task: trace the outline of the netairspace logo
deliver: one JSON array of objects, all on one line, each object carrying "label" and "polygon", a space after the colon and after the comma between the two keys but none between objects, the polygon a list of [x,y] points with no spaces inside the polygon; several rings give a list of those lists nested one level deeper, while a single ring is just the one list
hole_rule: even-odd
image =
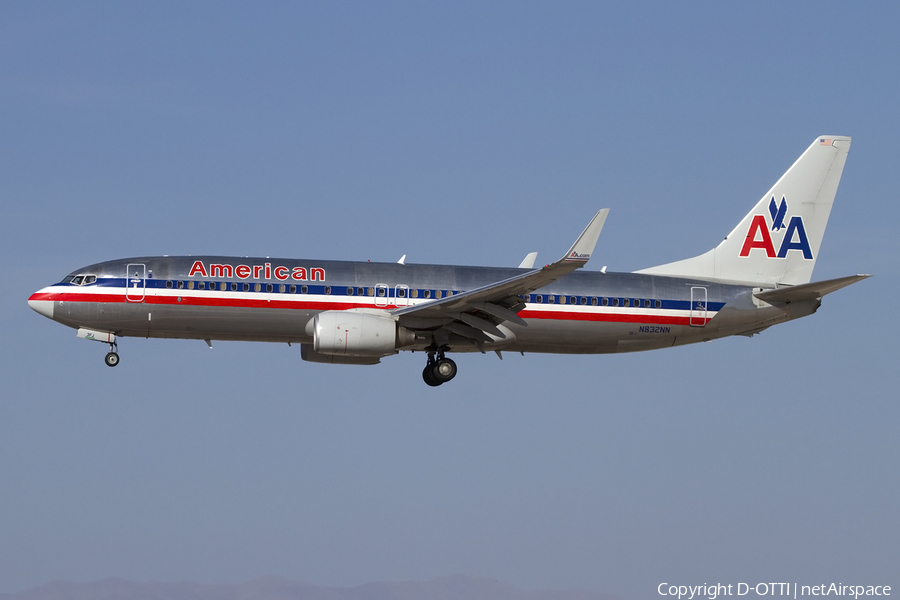
[{"label": "netairspace logo", "polygon": [[657,591],[660,596],[671,596],[680,600],[684,599],[705,598],[709,600],[714,600],[721,596],[747,596],[751,594],[758,596],[785,596],[795,598],[810,596],[836,596],[856,598],[870,596],[891,596],[891,586],[877,585],[846,585],[839,583],[812,585],[800,585],[796,583],[783,582],[750,584],[746,583],[729,584],[673,585],[665,582],[658,585]]}]

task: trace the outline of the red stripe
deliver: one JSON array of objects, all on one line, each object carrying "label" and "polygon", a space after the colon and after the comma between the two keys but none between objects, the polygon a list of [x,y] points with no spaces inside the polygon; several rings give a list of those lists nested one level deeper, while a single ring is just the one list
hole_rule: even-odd
[{"label": "red stripe", "polygon": [[179,296],[145,296],[143,302],[126,300],[124,295],[114,294],[54,293],[34,293],[29,300],[40,300],[94,303],[117,303],[133,305],[147,304],[151,305],[207,306],[224,307],[306,309],[319,310],[344,310],[352,308],[373,307],[368,303],[346,303],[294,300],[277,300],[241,299],[204,296],[180,296],[181,300],[178,300]]}]

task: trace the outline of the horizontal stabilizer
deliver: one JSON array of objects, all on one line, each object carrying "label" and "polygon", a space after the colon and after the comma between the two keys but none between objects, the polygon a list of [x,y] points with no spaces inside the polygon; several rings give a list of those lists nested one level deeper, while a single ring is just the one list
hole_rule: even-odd
[{"label": "horizontal stabilizer", "polygon": [[860,274],[836,279],[784,287],[759,292],[754,294],[757,298],[770,303],[786,303],[820,298],[828,294],[872,276],[867,274]]}]

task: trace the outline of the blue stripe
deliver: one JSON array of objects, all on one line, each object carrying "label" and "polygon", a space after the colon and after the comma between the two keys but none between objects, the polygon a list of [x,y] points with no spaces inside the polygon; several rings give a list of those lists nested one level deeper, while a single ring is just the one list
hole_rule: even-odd
[{"label": "blue stripe", "polygon": [[[358,297],[391,299],[396,297],[396,290],[393,286],[386,289],[387,296],[368,296],[368,289],[375,286],[328,286],[321,284],[299,283],[292,280],[277,283],[267,282],[274,287],[272,292],[265,291],[267,283],[227,280],[223,281],[203,281],[206,285],[206,289],[197,289],[198,280],[193,290],[188,290],[186,280],[165,280],[149,278],[145,280],[145,289],[166,289],[190,291],[202,293],[210,291],[221,291],[221,283],[229,283],[227,291],[244,292],[243,287],[245,283],[249,286],[247,293],[278,293],[290,294],[290,286],[296,286],[296,295],[302,295],[301,286],[307,287],[306,295]],[[525,294],[525,299],[530,304],[532,309],[542,305],[559,306],[582,306],[598,308],[631,308],[690,311],[692,307],[690,300],[661,300],[661,307],[655,307],[658,299],[648,298],[618,297],[619,306],[612,306],[613,296],[575,296],[559,294],[540,294],[545,300],[542,304],[535,301],[537,294]],[[97,282],[84,287],[124,288],[128,280],[124,278],[98,278]],[[707,311],[717,312],[725,306],[725,302],[707,302]],[[423,289],[408,289],[407,294],[417,290],[419,295],[412,300],[428,300],[434,298],[425,298]],[[83,287],[68,283],[57,283],[52,287]],[[426,290],[430,292],[440,291],[442,297],[447,297],[449,290],[433,290]],[[546,302],[547,296],[555,296],[557,303]],[[609,299],[609,306],[601,305],[604,297]],[[622,304],[627,298],[632,306],[626,307]],[[256,292],[253,287],[256,283],[260,284],[260,291]],[[643,306],[645,300],[650,300],[651,307]],[[598,305],[592,305],[592,298],[597,298]],[[184,288],[176,287],[179,281],[183,282]],[[285,286],[285,292],[279,292],[281,284]],[[566,298],[565,304],[559,302],[559,298]],[[586,298],[586,304],[581,304],[581,298]],[[330,287],[330,293],[326,294],[326,287]],[[214,284],[215,288],[209,289],[210,284]],[[172,287],[168,288],[166,283],[171,283]],[[348,287],[353,291],[348,293]],[[634,304],[640,302],[639,307]]]}]

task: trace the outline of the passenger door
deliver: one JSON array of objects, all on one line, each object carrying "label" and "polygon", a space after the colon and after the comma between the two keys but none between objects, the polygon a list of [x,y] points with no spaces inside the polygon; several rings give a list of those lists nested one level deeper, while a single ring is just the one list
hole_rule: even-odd
[{"label": "passenger door", "polygon": [[707,323],[707,287],[691,287],[691,298],[690,325],[701,327]]},{"label": "passenger door", "polygon": [[145,297],[145,288],[146,268],[144,264],[133,263],[126,266],[126,301],[133,302],[143,302]]}]

